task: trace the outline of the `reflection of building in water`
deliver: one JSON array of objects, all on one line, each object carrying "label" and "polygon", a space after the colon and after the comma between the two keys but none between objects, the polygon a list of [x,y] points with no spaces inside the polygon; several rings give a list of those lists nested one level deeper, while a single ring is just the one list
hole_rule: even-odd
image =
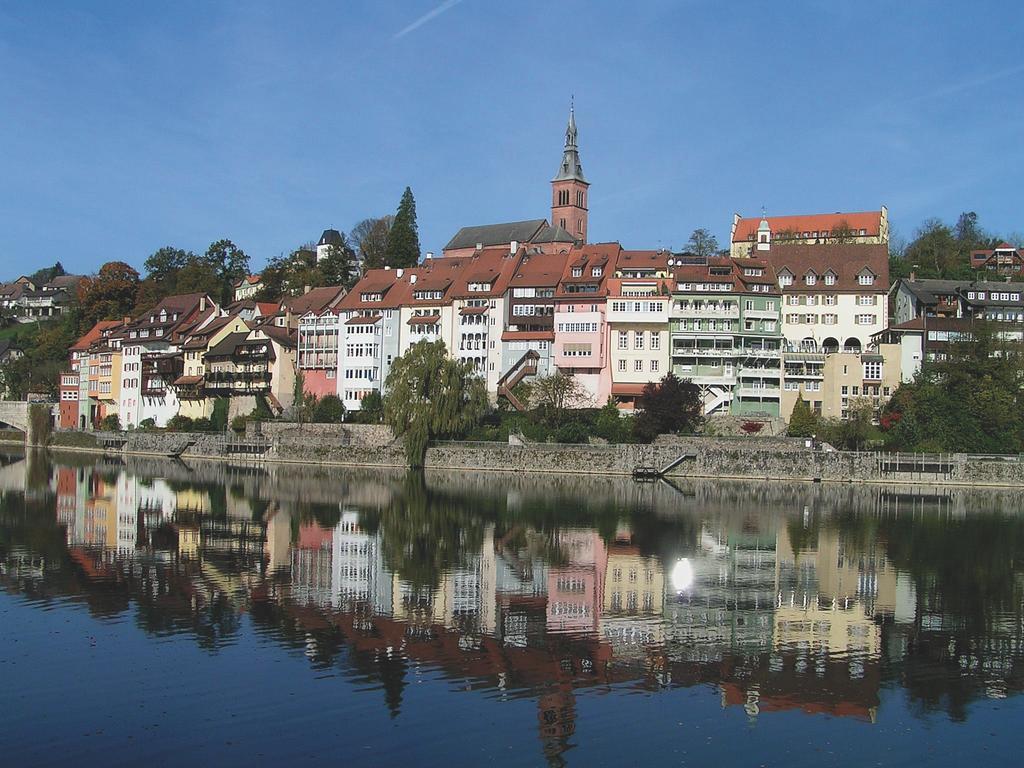
[{"label": "reflection of building in water", "polygon": [[664,639],[663,618],[665,596],[664,571],[659,558],[641,555],[639,547],[633,544],[629,531],[619,531],[607,552],[607,560],[604,577],[604,596],[600,620],[600,637],[614,647],[616,657],[642,655],[645,648],[662,643]]},{"label": "reflection of building in water", "polygon": [[740,532],[705,525],[701,531],[698,550],[681,570],[687,573],[689,583],[667,583],[668,597],[665,608],[666,624],[671,656],[682,660],[701,661],[718,661],[727,653],[761,653],[771,648],[772,622],[776,601],[775,578],[776,551],[774,530],[759,531],[755,523],[747,523]]},{"label": "reflection of building in water", "polygon": [[[385,572],[379,534],[368,534],[359,525],[358,512],[344,511],[339,522],[334,528],[326,529],[313,522],[299,527],[297,540],[290,548],[290,561],[292,593],[297,600],[325,607],[342,607],[357,603],[370,604],[375,612],[388,613],[391,607],[391,576]],[[271,516],[267,529],[267,537],[271,569],[280,569],[283,549],[281,538],[290,537],[290,515],[279,510]]]},{"label": "reflection of building in water", "polygon": [[493,634],[498,622],[495,600],[496,568],[494,549],[493,526],[488,525],[484,530],[481,548],[478,552],[464,552],[462,565],[447,570],[442,574],[439,585],[433,589],[427,586],[414,584],[402,578],[400,572],[392,575],[392,615],[397,619],[409,622],[413,634],[427,632],[429,625],[437,625],[475,635],[481,633]]},{"label": "reflection of building in water", "polygon": [[547,629],[552,631],[593,632],[597,630],[603,598],[604,578],[607,561],[606,547],[599,534],[591,529],[568,529],[560,532],[557,538],[557,544],[565,558],[566,564],[550,567],[548,575]]}]

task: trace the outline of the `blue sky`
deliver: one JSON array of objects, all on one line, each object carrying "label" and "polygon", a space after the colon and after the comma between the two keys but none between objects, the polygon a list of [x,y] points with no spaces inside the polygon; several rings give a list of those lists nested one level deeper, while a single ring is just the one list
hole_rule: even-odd
[{"label": "blue sky", "polygon": [[628,247],[682,246],[692,229],[705,225],[726,241],[733,212],[778,214],[871,209],[887,203],[896,233],[908,237],[927,216],[953,220],[961,210],[977,210],[982,225],[999,233],[1024,231],[1019,184],[1024,157],[1024,65],[1019,56],[1024,17],[1017,3],[861,2],[485,2],[481,0],[394,2],[27,2],[0,2],[0,277],[61,261],[70,270],[87,272],[114,258],[140,266],[149,253],[168,244],[199,251],[216,238],[229,237],[251,254],[254,268],[333,227],[347,230],[362,217],[393,212],[406,184],[416,193],[422,248],[437,251],[460,226],[549,215],[548,183],[558,165],[570,93],[575,93],[582,159],[591,182],[591,240],[618,240]]}]

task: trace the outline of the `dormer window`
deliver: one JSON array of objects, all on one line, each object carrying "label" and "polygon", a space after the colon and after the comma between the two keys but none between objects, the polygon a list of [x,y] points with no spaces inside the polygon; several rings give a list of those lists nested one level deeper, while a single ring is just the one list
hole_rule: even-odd
[{"label": "dormer window", "polygon": [[793,281],[793,275],[787,272],[779,274],[778,279],[780,287],[786,287],[792,285]]},{"label": "dormer window", "polygon": [[594,266],[591,271],[592,277],[598,278],[602,276],[603,272],[603,268],[600,266]]},{"label": "dormer window", "polygon": [[474,283],[469,283],[468,290],[472,292],[490,292],[492,283],[486,283],[476,282]]},{"label": "dormer window", "polygon": [[571,271],[571,277],[581,277],[583,272],[582,267],[573,267]]},{"label": "dormer window", "polygon": [[365,293],[361,293],[360,297],[362,302],[377,302],[382,301],[382,293],[373,293],[367,292]]},{"label": "dormer window", "polygon": [[809,286],[815,285],[817,281],[817,276],[814,272],[810,272],[805,275],[805,284]]},{"label": "dormer window", "polygon": [[749,277],[754,276],[762,276],[765,271],[761,268],[752,268],[748,267],[744,269],[744,275]]},{"label": "dormer window", "polygon": [[836,280],[836,274],[830,271],[824,275],[824,279],[825,285],[831,286],[835,284]]},{"label": "dormer window", "polygon": [[873,285],[875,279],[873,274],[869,272],[862,272],[858,278],[858,282],[860,285],[867,286]]}]

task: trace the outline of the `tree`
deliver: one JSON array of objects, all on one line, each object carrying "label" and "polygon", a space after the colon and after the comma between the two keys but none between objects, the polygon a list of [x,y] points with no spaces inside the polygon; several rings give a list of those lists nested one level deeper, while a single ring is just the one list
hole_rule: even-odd
[{"label": "tree", "polygon": [[316,404],[313,410],[313,417],[312,421],[316,423],[340,423],[344,421],[346,410],[344,404],[338,396],[333,394],[329,394],[320,399]]},{"label": "tree", "polygon": [[373,390],[364,396],[360,404],[360,420],[364,423],[379,423],[383,415],[383,400],[379,391]]},{"label": "tree", "polygon": [[798,397],[790,417],[787,432],[788,436],[805,438],[814,436],[817,432],[819,427],[817,418],[810,406],[804,399],[801,391]]},{"label": "tree", "polygon": [[386,263],[393,268],[404,268],[416,266],[420,262],[421,253],[418,232],[415,201],[411,189],[406,187],[399,204],[395,218],[388,234],[386,253]]},{"label": "tree", "polygon": [[192,252],[170,246],[164,246],[149,256],[143,264],[147,274],[146,278],[160,284],[171,282],[172,286],[165,295],[173,293],[173,284],[177,278],[177,273],[187,264],[197,260],[197,256]]},{"label": "tree", "polygon": [[544,412],[549,416],[556,414],[570,408],[579,408],[590,404],[590,398],[586,390],[574,376],[566,374],[559,370],[552,374],[535,378],[530,385],[529,393],[531,406]]},{"label": "tree", "polygon": [[39,269],[28,277],[37,285],[41,285],[49,282],[55,278],[67,274],[59,260],[52,266]]},{"label": "tree", "polygon": [[938,219],[929,219],[922,224],[915,234],[915,239],[907,246],[904,256],[906,262],[922,277],[946,278],[953,279],[970,277],[970,269],[968,253],[957,239],[952,230]]},{"label": "tree", "polygon": [[122,262],[108,262],[102,266],[96,276],[83,279],[78,285],[78,296],[81,313],[82,328],[87,330],[100,320],[121,318],[130,314],[135,306],[139,279],[139,273],[127,264]]},{"label": "tree", "polygon": [[852,228],[846,219],[842,219],[833,226],[825,242],[838,244],[854,242],[857,235],[856,231]]},{"label": "tree", "polygon": [[317,265],[324,285],[339,285],[349,289],[355,284],[359,276],[355,252],[349,244],[344,234],[341,235],[342,244],[330,245],[325,258]]},{"label": "tree", "polygon": [[416,343],[393,363],[385,384],[384,419],[403,440],[409,465],[422,468],[428,443],[431,439],[456,435],[478,423],[487,408],[487,395],[483,380],[475,374],[472,362],[449,359],[443,341],[429,342],[424,340]]},{"label": "tree", "polygon": [[706,257],[716,255],[720,249],[716,238],[707,228],[698,228],[692,232],[686,246],[687,251],[696,255]]},{"label": "tree", "polygon": [[364,272],[369,269],[380,269],[386,263],[388,247],[388,234],[391,230],[391,224],[395,220],[395,216],[382,216],[374,219],[364,219],[354,226],[347,239],[355,248]]},{"label": "tree", "polygon": [[233,287],[236,282],[249,274],[249,257],[228,238],[212,242],[202,259],[212,267],[221,285],[221,289],[218,294],[218,299],[224,304],[230,303],[233,298]]},{"label": "tree", "polygon": [[637,404],[641,411],[635,420],[635,430],[638,438],[645,441],[652,441],[658,434],[670,433],[691,432],[700,423],[702,415],[702,403],[698,387],[688,380],[681,380],[672,373],[668,373],[659,383],[650,382],[646,384]]}]

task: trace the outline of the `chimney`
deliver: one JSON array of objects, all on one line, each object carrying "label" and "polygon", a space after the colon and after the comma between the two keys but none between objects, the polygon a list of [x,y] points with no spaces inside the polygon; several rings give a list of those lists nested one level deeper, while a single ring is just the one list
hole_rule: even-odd
[{"label": "chimney", "polygon": [[397,278],[402,278],[404,273],[404,269],[400,268],[396,269],[395,273]]},{"label": "chimney", "polygon": [[434,255],[433,252],[427,252],[425,256],[426,261],[427,260],[432,260]]},{"label": "chimney", "polygon": [[126,316],[126,317],[123,318],[123,322],[125,325],[130,324],[131,320],[131,318]]},{"label": "chimney", "polygon": [[513,239],[510,243],[510,254],[515,255],[519,248],[519,242]]},{"label": "chimney", "polygon": [[483,245],[481,242],[477,242],[479,243],[476,243],[476,250],[479,251],[483,249]]},{"label": "chimney", "polygon": [[912,270],[909,276],[909,280],[912,282],[916,281],[916,272]]},{"label": "chimney", "polygon": [[309,285],[304,285],[303,292],[304,295],[309,293],[311,290],[311,286]]},{"label": "chimney", "polygon": [[206,310],[206,297],[205,295],[200,298],[199,309],[201,312]]},{"label": "chimney", "polygon": [[415,284],[417,281],[417,275],[415,274],[411,274],[410,277],[410,284]]},{"label": "chimney", "polygon": [[385,271],[390,271],[391,267],[389,265],[385,265],[384,268]]}]

